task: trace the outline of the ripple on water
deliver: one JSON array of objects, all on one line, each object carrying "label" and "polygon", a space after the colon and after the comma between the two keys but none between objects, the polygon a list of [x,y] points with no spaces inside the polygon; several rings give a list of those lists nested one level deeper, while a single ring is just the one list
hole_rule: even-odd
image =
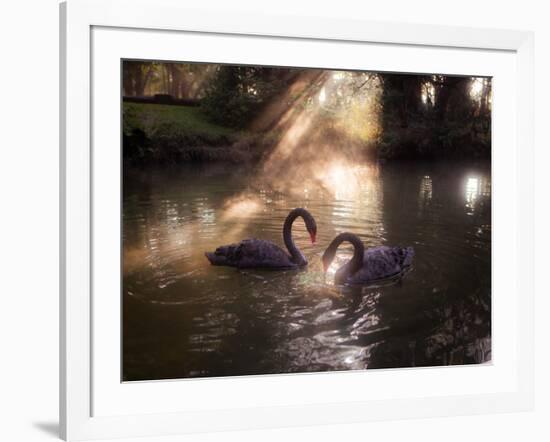
[{"label": "ripple on water", "polygon": [[[264,189],[256,192],[238,180],[216,172],[202,175],[194,169],[172,175],[161,170],[158,176],[125,180],[123,215],[124,353],[125,379],[143,379],[369,368],[486,362],[491,359],[491,286],[490,282],[491,248],[490,194],[465,194],[464,185],[471,169],[454,165],[451,169],[420,165],[403,167],[384,166],[361,189],[356,199],[338,200],[322,192],[309,191],[306,198],[297,198]],[[414,269],[402,280],[365,288],[334,287],[332,274],[323,274],[320,259],[325,247],[342,230],[357,233],[368,247],[386,244],[415,246]],[[305,205],[315,216],[318,227],[318,242],[313,246],[301,220],[294,227],[295,240],[310,262],[307,270],[275,272],[212,267],[204,257],[204,251],[248,237],[266,238],[283,247],[281,228],[289,209]],[[259,210],[239,219],[223,217],[226,201],[244,191],[260,200]],[[341,245],[336,261],[339,267],[352,257],[352,247]]]}]

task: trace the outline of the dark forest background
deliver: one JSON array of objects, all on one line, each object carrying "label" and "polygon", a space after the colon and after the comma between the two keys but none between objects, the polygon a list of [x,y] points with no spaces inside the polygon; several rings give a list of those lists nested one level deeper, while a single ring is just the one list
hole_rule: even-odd
[{"label": "dark forest background", "polygon": [[296,149],[326,148],[366,158],[397,159],[477,159],[490,157],[491,141],[491,80],[487,78],[429,75],[396,74],[312,69],[134,61],[123,61],[123,149],[125,161],[138,164],[151,161],[174,163],[192,161],[257,161],[285,143],[296,143]]}]

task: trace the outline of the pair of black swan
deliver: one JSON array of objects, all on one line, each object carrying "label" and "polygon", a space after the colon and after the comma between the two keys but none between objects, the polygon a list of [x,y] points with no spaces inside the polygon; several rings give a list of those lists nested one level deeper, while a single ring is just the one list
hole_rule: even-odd
[{"label": "pair of black swan", "polygon": [[[211,264],[241,268],[261,268],[277,270],[292,269],[306,266],[308,262],[304,255],[297,247],[292,238],[292,223],[300,216],[304,221],[313,243],[315,242],[317,228],[314,218],[306,209],[296,208],[290,212],[284,223],[283,230],[283,237],[288,253],[272,242],[259,239],[246,239],[237,244],[226,245],[218,247],[214,252],[206,252],[206,256]],[[340,233],[331,243],[321,257],[325,273],[335,257],[339,245],[344,242],[350,242],[354,247],[354,256],[335,273],[335,283],[352,285],[365,284],[384,279],[401,276],[411,266],[414,253],[412,246],[407,248],[382,246],[372,248],[365,250],[363,243],[357,236],[351,233]]]}]

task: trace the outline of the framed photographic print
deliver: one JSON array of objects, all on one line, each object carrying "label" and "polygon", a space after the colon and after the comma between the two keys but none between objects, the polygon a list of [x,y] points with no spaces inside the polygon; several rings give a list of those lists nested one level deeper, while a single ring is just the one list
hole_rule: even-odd
[{"label": "framed photographic print", "polygon": [[168,434],[523,410],[533,407],[532,273],[533,217],[532,34],[524,32],[285,17],[197,12],[170,0],[139,2],[140,15],[131,15],[126,1],[71,0],[61,5],[61,142],[61,429],[65,440]]}]

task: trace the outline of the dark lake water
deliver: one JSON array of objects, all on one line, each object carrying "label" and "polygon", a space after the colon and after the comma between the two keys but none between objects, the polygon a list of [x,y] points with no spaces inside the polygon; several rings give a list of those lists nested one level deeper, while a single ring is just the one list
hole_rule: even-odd
[{"label": "dark lake water", "polygon": [[[491,186],[489,166],[449,163],[365,165],[350,170],[335,170],[325,175],[325,188],[307,183],[292,183],[292,192],[276,191],[261,180],[251,187],[246,173],[233,166],[216,165],[125,171],[123,205],[123,377],[124,381],[179,378],[484,363],[491,360]],[[320,256],[335,235],[346,230],[359,234],[367,247],[388,244],[415,247],[414,268],[400,281],[364,288],[337,287],[332,282],[333,269],[323,274]],[[314,216],[318,226],[317,243],[312,245],[301,219],[294,224],[294,238],[311,264],[304,270],[282,272],[247,270],[210,266],[203,252],[249,237],[269,239],[282,246],[282,225],[289,210],[295,207],[306,207]],[[339,266],[351,256],[353,249],[342,246],[338,255]]]}]

